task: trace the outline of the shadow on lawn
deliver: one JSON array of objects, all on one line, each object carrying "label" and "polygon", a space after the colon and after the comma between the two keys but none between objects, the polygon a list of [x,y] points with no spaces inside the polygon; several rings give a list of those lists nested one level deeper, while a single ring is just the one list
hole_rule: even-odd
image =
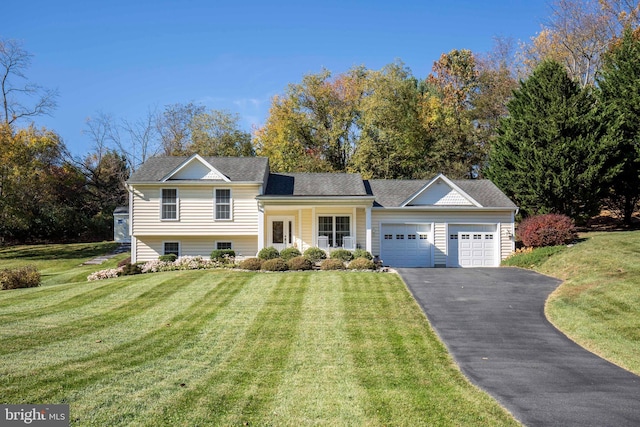
[{"label": "shadow on lawn", "polygon": [[102,242],[90,244],[62,244],[40,245],[9,246],[0,248],[0,259],[48,260],[65,259],[76,259],[91,258],[106,254],[115,250],[119,245],[113,242]]}]

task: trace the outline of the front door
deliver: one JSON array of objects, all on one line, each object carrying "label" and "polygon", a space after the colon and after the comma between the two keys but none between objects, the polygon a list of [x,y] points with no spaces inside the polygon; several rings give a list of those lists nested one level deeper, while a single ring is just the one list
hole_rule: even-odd
[{"label": "front door", "polygon": [[273,246],[279,251],[293,245],[294,235],[293,237],[294,224],[293,217],[275,217],[270,219],[269,236],[269,246]]}]

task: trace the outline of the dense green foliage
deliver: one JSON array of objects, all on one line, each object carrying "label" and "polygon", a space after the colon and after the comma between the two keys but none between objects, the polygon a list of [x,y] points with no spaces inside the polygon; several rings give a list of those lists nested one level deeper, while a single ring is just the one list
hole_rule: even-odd
[{"label": "dense green foliage", "polygon": [[235,258],[236,255],[234,250],[230,249],[218,249],[211,252],[210,257],[211,259],[217,261],[223,261]]},{"label": "dense green foliage", "polygon": [[315,247],[311,247],[305,250],[303,255],[307,258],[312,262],[315,263],[320,261],[326,259],[327,256],[325,251],[319,248]]},{"label": "dense green foliage", "polygon": [[330,252],[330,258],[339,260],[345,262],[346,262],[350,261],[353,257],[353,255],[351,251],[344,249],[337,249]]},{"label": "dense green foliage", "polygon": [[258,254],[258,258],[262,260],[266,260],[278,258],[280,257],[279,251],[274,247],[266,247],[262,249],[261,249]]},{"label": "dense green foliage", "polygon": [[640,199],[640,66],[640,32],[634,33],[628,28],[619,42],[613,45],[610,51],[604,58],[604,64],[597,77],[600,114],[599,120],[603,123],[606,141],[615,148],[610,155],[611,166],[615,169],[615,174],[611,182],[610,192],[607,202],[609,208],[620,213],[625,223],[630,225],[632,216]]},{"label": "dense green foliage", "polygon": [[280,251],[280,257],[286,261],[287,261],[295,257],[298,257],[302,255],[301,253],[297,248],[293,247],[289,247]]},{"label": "dense green foliage", "polygon": [[169,254],[161,255],[158,257],[159,261],[168,262],[172,262],[176,261],[178,257],[174,254],[173,253]]},{"label": "dense green foliage", "polygon": [[528,214],[561,213],[577,220],[586,218],[599,212],[604,191],[611,178],[610,172],[607,168],[607,156],[610,152],[609,147],[601,140],[595,116],[595,99],[588,89],[583,89],[575,82],[571,80],[563,66],[553,61],[545,61],[538,66],[527,80],[523,81],[508,104],[509,116],[503,119],[498,130],[499,134],[491,152],[487,175]]},{"label": "dense green foliage", "polygon": [[352,254],[354,259],[361,258],[365,258],[370,260],[374,260],[372,254],[364,249],[359,248],[354,250]]}]

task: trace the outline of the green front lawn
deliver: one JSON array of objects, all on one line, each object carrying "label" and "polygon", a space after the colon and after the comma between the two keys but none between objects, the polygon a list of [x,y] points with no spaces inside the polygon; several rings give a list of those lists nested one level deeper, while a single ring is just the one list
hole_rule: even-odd
[{"label": "green front lawn", "polygon": [[[527,266],[532,257],[538,260],[532,268],[542,273],[565,280],[563,284],[551,295],[546,305],[546,314],[552,323],[576,342],[595,353],[635,373],[640,375],[640,231],[626,232],[607,232],[589,233],[583,236],[587,239],[569,248],[556,249],[544,248],[534,251],[541,256],[528,254],[520,265]],[[509,261],[517,264],[519,256]]]},{"label": "green front lawn", "polygon": [[73,425],[286,425],[517,425],[513,418],[487,395],[466,382],[398,276],[392,274],[339,272],[260,273],[224,271],[181,271],[124,277],[95,282],[60,283],[60,273],[51,267],[51,282],[40,288],[0,292],[0,403],[70,403]]}]

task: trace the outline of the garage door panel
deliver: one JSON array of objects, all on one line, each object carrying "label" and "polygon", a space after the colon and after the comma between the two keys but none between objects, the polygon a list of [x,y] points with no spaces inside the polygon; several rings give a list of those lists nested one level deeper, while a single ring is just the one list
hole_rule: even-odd
[{"label": "garage door panel", "polygon": [[447,267],[472,267],[495,266],[497,257],[496,251],[497,243],[497,225],[487,224],[456,224],[448,226],[448,242]]},{"label": "garage door panel", "polygon": [[432,267],[432,245],[428,238],[429,224],[382,224],[381,257],[385,265],[400,267]]}]

